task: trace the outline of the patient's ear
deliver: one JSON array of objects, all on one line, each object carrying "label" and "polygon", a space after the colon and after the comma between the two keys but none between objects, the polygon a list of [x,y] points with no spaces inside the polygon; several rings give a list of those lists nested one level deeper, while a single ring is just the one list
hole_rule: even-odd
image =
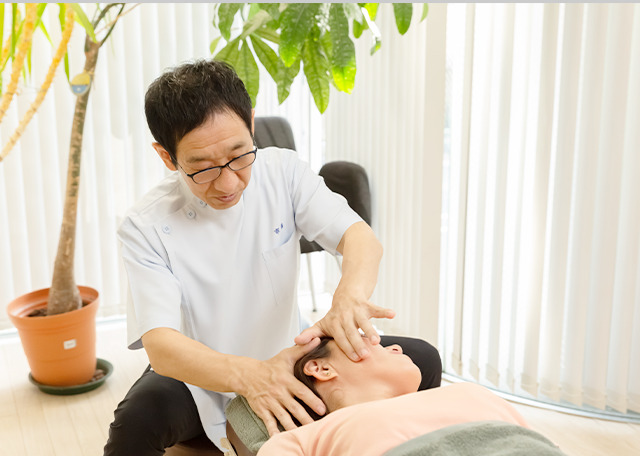
[{"label": "patient's ear", "polygon": [[326,381],[331,380],[337,377],[338,375],[334,368],[330,364],[324,360],[309,360],[305,365],[303,371],[306,375],[314,377],[317,381]]}]

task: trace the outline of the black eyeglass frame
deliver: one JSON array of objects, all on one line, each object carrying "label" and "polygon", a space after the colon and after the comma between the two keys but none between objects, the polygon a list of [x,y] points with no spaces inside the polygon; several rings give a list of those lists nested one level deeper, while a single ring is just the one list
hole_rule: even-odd
[{"label": "black eyeglass frame", "polygon": [[[222,173],[223,168],[227,167],[232,171],[236,172],[246,168],[250,166],[254,163],[257,156],[258,147],[254,145],[254,149],[251,151],[236,157],[231,160],[224,165],[207,168],[190,174],[185,171],[179,163],[178,164],[187,177],[191,178],[194,183],[199,185],[209,183],[214,181],[219,178]],[[197,182],[194,177],[199,174],[213,170],[214,168],[219,170],[218,176],[213,179],[209,180],[205,182]],[[231,166],[233,162],[251,154],[255,155],[253,161],[249,164],[240,168],[235,169]]]}]

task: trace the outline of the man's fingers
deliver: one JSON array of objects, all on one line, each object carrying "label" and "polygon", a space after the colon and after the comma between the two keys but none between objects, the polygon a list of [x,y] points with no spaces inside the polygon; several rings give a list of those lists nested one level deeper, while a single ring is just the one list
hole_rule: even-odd
[{"label": "man's fingers", "polygon": [[369,319],[363,319],[358,322],[359,326],[363,331],[365,335],[374,346],[380,342],[380,338],[377,332],[371,323]]},{"label": "man's fingers", "polygon": [[345,332],[343,328],[338,332],[333,332],[332,336],[335,342],[342,351],[353,361],[359,361],[360,357],[358,353]]},{"label": "man's fingers", "polygon": [[304,355],[305,355],[317,347],[320,343],[320,338],[318,337],[314,337],[314,338],[310,340],[307,344],[303,345],[298,345],[294,346],[299,355],[296,359]]},{"label": "man's fingers", "polygon": [[320,343],[320,339],[316,337],[312,339],[307,343],[303,345],[295,345],[284,351],[290,357],[290,361],[294,363],[300,358],[308,353],[317,347]]},{"label": "man's fingers", "polygon": [[271,413],[265,414],[258,414],[256,410],[256,413],[263,421],[270,437],[280,432],[277,425],[277,422]]},{"label": "man's fingers", "polygon": [[344,328],[345,333],[351,346],[358,356],[358,360],[366,358],[369,354],[369,351],[356,325],[350,327]]},{"label": "man's fingers", "polygon": [[312,341],[315,338],[319,338],[326,335],[316,324],[302,331],[299,335],[295,337],[294,342],[298,345],[305,345]]},{"label": "man's fingers", "polygon": [[[299,388],[295,395],[312,409],[320,416],[324,415],[326,412],[326,407],[324,403],[320,398],[304,385],[300,382]],[[298,412],[303,412],[304,416],[308,416],[306,411],[296,400],[296,404],[299,408]],[[302,423],[298,415],[294,413],[294,416]],[[295,412],[294,407],[291,407],[292,412]]]},{"label": "man's fingers", "polygon": [[291,430],[297,428],[297,427],[294,423],[289,412],[285,409],[281,409],[277,412],[276,417],[277,419],[284,428],[286,430]]},{"label": "man's fingers", "polygon": [[391,309],[378,306],[372,304],[370,307],[370,318],[384,318],[391,319],[395,317],[395,312]]},{"label": "man's fingers", "polygon": [[[305,409],[299,402],[294,399],[287,406],[289,412],[297,421],[303,425],[308,424],[314,421]],[[307,404],[314,409],[317,408],[312,405]],[[322,415],[321,413],[318,414]]]}]

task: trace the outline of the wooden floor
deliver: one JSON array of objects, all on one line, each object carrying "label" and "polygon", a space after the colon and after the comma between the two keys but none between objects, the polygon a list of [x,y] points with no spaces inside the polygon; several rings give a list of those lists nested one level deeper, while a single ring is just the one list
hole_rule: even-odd
[{"label": "wooden floor", "polygon": [[[101,454],[116,405],[124,396],[130,386],[146,367],[147,361],[144,351],[130,351],[126,349],[124,322],[100,323],[98,330],[97,356],[108,360],[115,366],[113,375],[97,390],[76,396],[53,396],[42,393],[27,380],[29,369],[17,337],[4,337],[0,339],[0,456],[48,456],[52,455],[71,456],[92,456]],[[556,443],[570,456],[640,456],[640,425],[636,425],[585,418],[527,406],[514,404],[534,428]]]}]

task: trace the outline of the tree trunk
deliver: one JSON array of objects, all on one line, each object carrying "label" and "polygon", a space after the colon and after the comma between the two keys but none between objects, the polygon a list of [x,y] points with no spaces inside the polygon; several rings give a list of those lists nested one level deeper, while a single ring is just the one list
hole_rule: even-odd
[{"label": "tree trunk", "polygon": [[[82,301],[74,277],[74,261],[77,213],[80,179],[83,132],[87,106],[91,85],[87,91],[77,97],[71,133],[66,190],[63,217],[55,263],[47,310],[47,315],[54,315],[82,308]],[[97,62],[100,43],[95,43],[87,36],[85,44],[85,60],[84,71],[93,77]]]}]

